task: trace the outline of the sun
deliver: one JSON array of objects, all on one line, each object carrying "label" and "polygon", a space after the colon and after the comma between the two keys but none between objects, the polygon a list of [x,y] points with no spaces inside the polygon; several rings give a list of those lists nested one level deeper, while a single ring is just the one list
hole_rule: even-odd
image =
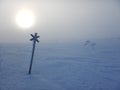
[{"label": "sun", "polygon": [[26,9],[23,9],[19,11],[16,15],[16,24],[20,27],[25,29],[29,28],[33,26],[35,21],[34,13],[30,10]]}]

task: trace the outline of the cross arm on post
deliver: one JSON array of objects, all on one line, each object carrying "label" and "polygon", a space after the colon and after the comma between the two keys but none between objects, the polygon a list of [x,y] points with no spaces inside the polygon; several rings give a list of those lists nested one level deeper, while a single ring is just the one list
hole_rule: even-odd
[{"label": "cross arm on post", "polygon": [[38,38],[41,36],[37,36],[37,33],[34,34],[36,35],[31,34],[32,38],[31,37],[30,41],[33,41],[33,46],[31,58],[29,70],[29,72],[27,73],[31,74],[32,65],[33,61],[34,54],[36,42],[39,42]]},{"label": "cross arm on post", "polygon": [[35,37],[33,36],[35,35],[31,34],[32,37]]},{"label": "cross arm on post", "polygon": [[32,41],[39,42],[38,38],[41,36],[37,36],[37,33],[34,34],[36,35],[31,34],[32,38],[29,40]]}]

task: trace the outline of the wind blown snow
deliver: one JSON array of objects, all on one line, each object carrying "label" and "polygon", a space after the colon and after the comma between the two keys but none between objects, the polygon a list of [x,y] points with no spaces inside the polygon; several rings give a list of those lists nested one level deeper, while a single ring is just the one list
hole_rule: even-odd
[{"label": "wind blown snow", "polygon": [[71,44],[73,43],[65,44],[58,43],[54,44],[41,44],[43,43],[37,44],[37,45],[35,53],[32,71],[32,75],[28,75],[28,71],[30,62],[30,58],[31,54],[32,46],[31,44],[13,44],[5,45],[1,44],[0,47],[0,90],[120,90],[120,84],[119,86],[120,80],[120,40],[112,39],[114,40],[98,41],[97,40],[96,45],[93,50],[90,45],[86,47],[85,48],[84,43],[77,43]]}]

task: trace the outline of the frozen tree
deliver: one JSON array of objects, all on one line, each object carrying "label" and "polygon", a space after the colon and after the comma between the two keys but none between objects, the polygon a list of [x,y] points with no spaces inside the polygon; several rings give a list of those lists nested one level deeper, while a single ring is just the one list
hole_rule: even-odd
[{"label": "frozen tree", "polygon": [[0,60],[0,72],[1,70],[1,65],[3,60],[1,58]]},{"label": "frozen tree", "polygon": [[[1,70],[1,66],[3,61],[2,56],[0,51],[0,72]],[[0,50],[1,52],[1,47]]]},{"label": "frozen tree", "polygon": [[84,43],[84,46],[86,46],[90,44],[91,42],[92,41],[88,40]]},{"label": "frozen tree", "polygon": [[93,49],[94,49],[96,45],[96,43],[91,43],[92,50]]},{"label": "frozen tree", "polygon": [[89,40],[87,40],[86,42],[85,40],[84,46],[87,46],[93,48],[91,49],[95,49],[96,43],[93,42]]}]

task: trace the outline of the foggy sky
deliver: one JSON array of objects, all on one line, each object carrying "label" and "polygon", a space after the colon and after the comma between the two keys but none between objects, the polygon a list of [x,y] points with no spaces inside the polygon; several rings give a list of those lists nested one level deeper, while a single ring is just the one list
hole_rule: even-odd
[{"label": "foggy sky", "polygon": [[[55,41],[61,42],[78,41],[82,39],[99,38],[116,37],[120,37],[120,1],[118,0],[28,0],[1,0],[0,3],[0,43],[19,42],[29,42],[30,37],[31,38],[29,34],[37,32],[41,35],[40,40],[42,42],[57,42]],[[21,8],[26,8],[30,9],[34,12],[36,20],[35,21],[35,25],[31,28],[28,30],[24,30],[16,25],[15,18],[15,16],[20,9],[23,9]]]}]

